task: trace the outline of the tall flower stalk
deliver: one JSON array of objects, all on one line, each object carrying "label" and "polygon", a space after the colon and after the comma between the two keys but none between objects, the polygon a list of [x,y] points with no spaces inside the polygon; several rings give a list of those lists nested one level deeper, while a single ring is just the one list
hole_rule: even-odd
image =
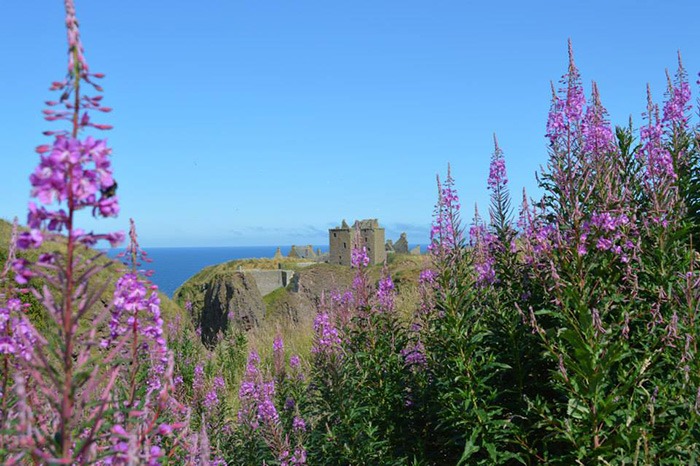
[{"label": "tall flower stalk", "polygon": [[[123,232],[98,234],[78,228],[78,212],[87,210],[94,218],[115,217],[120,212],[107,141],[82,134],[87,130],[109,130],[112,126],[92,121],[94,112],[110,112],[110,108],[102,105],[102,87],[95,82],[104,75],[90,72],[84,53],[73,0],[65,0],[68,43],[68,69],[66,79],[52,83],[51,90],[61,93],[57,100],[47,102],[45,120],[67,122],[69,128],[45,132],[54,142],[36,147],[41,161],[30,177],[31,195],[37,202],[29,203],[28,230],[18,234],[14,243],[18,250],[37,249],[46,241],[54,242],[53,252],[42,253],[34,263],[25,258],[13,258],[11,262],[16,283],[27,286],[44,308],[48,322],[40,335],[32,329],[34,351],[19,364],[14,389],[17,396],[17,439],[6,459],[11,461],[26,457],[42,463],[83,464],[92,463],[99,457],[109,458],[110,464],[130,460],[153,464],[166,454],[159,444],[186,424],[182,421],[163,423],[165,413],[180,415],[184,409],[173,399],[172,362],[165,341],[156,288],[146,284],[138,275],[136,267],[139,250],[132,220],[131,247],[132,269],[117,281],[112,302],[103,298],[110,282],[103,272],[113,264],[102,255],[87,248],[104,239],[114,246],[124,240]],[[138,389],[137,375],[142,354],[150,355],[148,387],[145,392]],[[170,441],[170,455],[178,446],[177,441]],[[125,370],[127,358],[134,361],[130,371]],[[86,94],[89,87],[98,92],[94,96]],[[14,298],[8,301],[13,309],[17,307]],[[21,334],[19,326],[12,336]],[[32,341],[28,333],[24,340]]]},{"label": "tall flower stalk", "polygon": [[[99,93],[103,89],[93,80],[103,78],[102,74],[90,72],[85,58],[73,1],[65,0],[68,43],[68,68],[65,80],[52,83],[51,90],[60,92],[59,100],[47,102],[48,108],[44,112],[47,121],[68,121],[69,129],[44,133],[54,138],[52,145],[39,145],[40,164],[30,178],[32,194],[43,206],[30,203],[28,221],[31,230],[20,235],[16,244],[20,249],[38,248],[45,239],[52,239],[66,244],[63,252],[44,254],[35,265],[21,258],[14,263],[19,283],[26,283],[28,279],[38,276],[51,286],[34,292],[44,306],[55,325],[54,336],[61,344],[41,345],[28,370],[55,413],[56,425],[47,429],[36,428],[31,431],[32,456],[46,460],[52,458],[67,463],[85,458],[97,438],[109,392],[116,379],[115,352],[109,353],[95,369],[92,348],[96,341],[96,327],[86,329],[82,321],[99,307],[100,294],[88,289],[87,283],[109,264],[96,257],[87,258],[77,253],[81,245],[91,246],[102,238],[115,245],[124,238],[120,233],[95,234],[86,232],[76,226],[76,212],[87,209],[96,217],[116,217],[119,207],[109,158],[111,151],[104,140],[87,137],[80,139],[79,134],[88,127],[104,131],[112,127],[91,121],[91,113],[111,111],[101,104],[102,95],[90,96],[85,92],[87,85]],[[97,324],[105,318],[103,311],[97,314]],[[88,405],[94,406],[86,417],[83,408]],[[66,235],[64,240],[55,235],[62,232]],[[93,397],[101,401],[94,404]]]}]

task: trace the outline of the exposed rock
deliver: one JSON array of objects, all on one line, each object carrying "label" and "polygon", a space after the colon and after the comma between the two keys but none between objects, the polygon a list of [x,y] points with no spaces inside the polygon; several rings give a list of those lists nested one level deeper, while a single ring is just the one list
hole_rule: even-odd
[{"label": "exposed rock", "polygon": [[216,274],[207,281],[199,286],[199,290],[181,289],[179,298],[189,299],[184,294],[190,295],[190,300],[198,311],[202,334],[202,340],[207,346],[215,343],[218,332],[225,332],[230,324],[240,330],[248,330],[259,325],[265,314],[265,306],[254,279],[241,272],[231,272],[223,274]]},{"label": "exposed rock", "polygon": [[[244,261],[235,261],[205,268],[182,285],[175,293],[175,300],[184,306],[188,301],[192,304],[192,318],[195,325],[201,325],[203,342],[211,347],[215,343],[219,332],[224,332],[232,325],[234,329],[245,331],[259,326],[272,325],[279,318],[288,319],[301,325],[300,331],[311,331],[311,327],[321,296],[325,294],[328,300],[333,292],[343,292],[351,287],[356,272],[353,268],[325,263],[315,263],[303,268],[297,261],[293,277],[280,285],[286,287],[276,289],[262,299],[255,273],[279,274],[288,271],[279,269],[280,264],[258,260],[250,265],[260,270],[237,270]],[[396,287],[398,291],[417,282],[419,273],[427,264],[421,258],[407,255],[397,255],[390,266]],[[381,267],[370,267],[368,271],[371,282],[376,283],[381,274]]]},{"label": "exposed rock", "polygon": [[327,264],[318,264],[297,271],[287,287],[285,296],[277,299],[268,310],[268,315],[275,316],[285,316],[295,321],[312,319],[315,314],[321,295],[325,294],[327,298],[333,292],[346,290],[351,286],[355,271],[349,268]]},{"label": "exposed rock", "polygon": [[411,249],[409,253],[412,255],[421,255],[421,250],[420,245],[418,245]]}]

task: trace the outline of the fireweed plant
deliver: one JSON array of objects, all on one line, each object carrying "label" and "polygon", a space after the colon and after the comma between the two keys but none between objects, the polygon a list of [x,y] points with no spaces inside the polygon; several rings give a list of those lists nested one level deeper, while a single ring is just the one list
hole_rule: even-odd
[{"label": "fireweed plant", "polygon": [[[549,160],[539,179],[544,197],[532,204],[525,194],[517,226],[511,226],[507,179],[497,143],[487,185],[491,192],[490,225],[484,225],[477,214],[470,232],[470,245],[458,254],[444,255],[440,244],[434,245],[438,287],[435,296],[435,309],[424,327],[432,406],[439,453],[433,460],[469,464],[696,464],[699,455],[700,369],[697,357],[699,279],[695,252],[697,219],[692,207],[697,200],[698,131],[689,125],[690,91],[680,57],[675,79],[670,80],[662,113],[649,94],[638,143],[634,141],[632,127],[611,129],[595,82],[587,100],[570,50],[569,67],[553,97],[547,125]],[[434,230],[438,233],[453,230],[444,228],[446,196],[440,193]]]},{"label": "fireweed plant", "polygon": [[[36,147],[41,161],[30,177],[32,197],[38,201],[29,203],[28,230],[14,234],[9,256],[1,276],[0,306],[3,402],[0,453],[3,464],[157,464],[172,460],[176,463],[210,461],[196,435],[188,433],[187,409],[175,400],[172,357],[166,343],[157,290],[137,272],[139,250],[133,221],[131,230],[130,267],[116,283],[111,298],[106,298],[110,280],[103,273],[112,263],[89,248],[104,239],[114,246],[124,239],[123,233],[89,233],[78,227],[79,213],[86,212],[97,218],[117,216],[119,207],[106,140],[84,135],[87,130],[109,130],[111,126],[93,121],[94,112],[110,112],[102,103],[101,73],[91,73],[85,58],[73,1],[65,0],[68,45],[68,67],[66,79],[52,83],[51,90],[59,92],[58,100],[46,102],[45,120],[68,122],[68,129],[45,132],[54,142]],[[17,293],[31,293],[43,306],[45,321],[40,334],[23,316]],[[38,249],[44,242],[48,245],[35,261],[15,252]],[[21,288],[9,286],[10,274]],[[88,95],[89,88],[99,95]]]}]

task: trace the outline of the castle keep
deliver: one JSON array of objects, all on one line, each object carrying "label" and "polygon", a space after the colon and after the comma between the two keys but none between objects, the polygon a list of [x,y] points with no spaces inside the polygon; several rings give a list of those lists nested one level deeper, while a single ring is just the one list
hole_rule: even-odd
[{"label": "castle keep", "polygon": [[380,227],[377,219],[366,219],[364,220],[356,221],[351,228],[343,219],[341,226],[329,230],[329,263],[334,264],[351,266],[351,253],[353,246],[353,241],[356,230],[359,230],[359,247],[365,246],[371,265],[382,263],[386,260],[385,241],[385,229]]}]

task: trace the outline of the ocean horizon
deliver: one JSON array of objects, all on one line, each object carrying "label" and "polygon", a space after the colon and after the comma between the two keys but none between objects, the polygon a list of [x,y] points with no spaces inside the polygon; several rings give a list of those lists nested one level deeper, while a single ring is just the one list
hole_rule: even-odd
[{"label": "ocean horizon", "polygon": [[[206,267],[239,259],[258,258],[273,258],[278,246],[239,246],[237,247],[150,247],[144,249],[152,262],[143,264],[142,268],[154,272],[150,279],[167,296],[172,297],[176,289],[190,278]],[[107,250],[108,257],[115,258],[125,248],[117,248]],[[320,249],[324,253],[328,252],[328,245],[313,245],[314,251]],[[291,249],[291,246],[280,246],[281,254],[286,257]]]}]

